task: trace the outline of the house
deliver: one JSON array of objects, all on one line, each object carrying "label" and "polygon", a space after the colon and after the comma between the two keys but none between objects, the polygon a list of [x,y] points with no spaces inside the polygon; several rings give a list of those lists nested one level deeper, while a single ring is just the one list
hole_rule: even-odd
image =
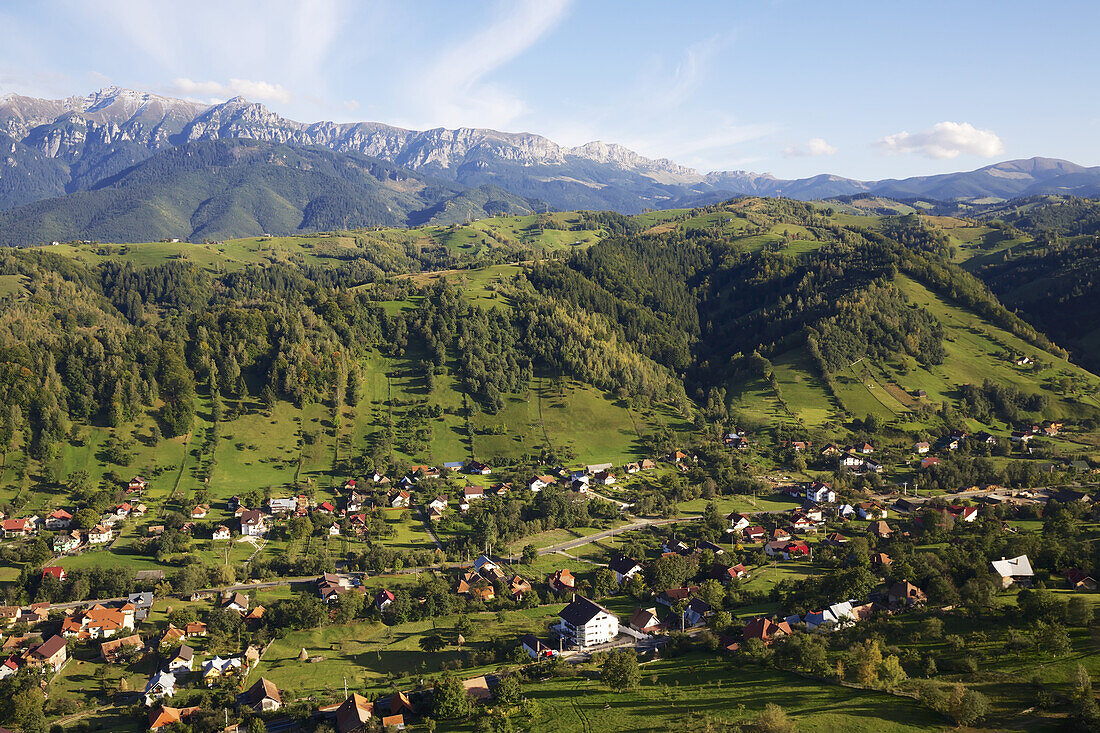
[{"label": "house", "polygon": [[692,548],[685,542],[676,538],[675,536],[671,536],[665,539],[662,545],[662,553],[670,553],[689,554]]},{"label": "house", "polygon": [[122,631],[134,629],[136,609],[128,603],[119,608],[110,608],[98,603],[82,612],[65,617],[62,622],[61,635],[67,638],[94,639],[109,638]]},{"label": "house", "polygon": [[725,553],[725,549],[715,543],[708,540],[700,540],[696,543],[695,552],[701,552],[706,551],[710,552],[714,555],[721,555]]},{"label": "house", "polygon": [[1007,588],[1014,584],[1027,585],[1031,583],[1034,573],[1027,555],[1022,555],[1008,560],[1003,557],[999,560],[990,562],[992,571],[1000,577],[1002,588]]},{"label": "house", "polygon": [[[128,595],[126,603],[133,607],[135,621],[144,621],[147,617],[149,611],[152,607],[154,602],[154,596],[152,591],[144,591],[133,593]],[[124,603],[123,609],[126,608]]]},{"label": "house", "polygon": [[436,496],[429,504],[429,508],[441,511],[448,508],[448,498],[441,496]]},{"label": "house", "polygon": [[607,567],[615,573],[616,581],[621,584],[641,571],[642,567],[635,559],[621,554],[616,554]]},{"label": "house", "polygon": [[347,512],[357,512],[361,510],[364,502],[368,499],[367,495],[352,490],[345,501],[345,508]]},{"label": "house", "polygon": [[7,519],[0,522],[0,527],[3,531],[3,538],[8,539],[22,537],[35,533],[35,524],[28,518],[20,518],[18,519]]},{"label": "house", "polygon": [[429,512],[429,517],[430,521],[435,522],[443,520],[443,514],[442,510],[438,508],[432,507]]},{"label": "house", "polygon": [[816,532],[817,527],[817,523],[812,520],[800,512],[796,512],[792,517],[790,524],[790,529],[798,533],[812,531]]},{"label": "house", "polygon": [[840,546],[849,542],[849,539],[845,536],[837,532],[835,532],[826,536],[825,543],[834,546]]},{"label": "house", "polygon": [[745,529],[742,532],[744,539],[751,542],[756,542],[764,540],[766,537],[766,530],[761,526],[757,525]]},{"label": "house", "polygon": [[80,546],[81,542],[81,536],[79,532],[74,530],[68,533],[58,535],[54,538],[53,545],[53,549],[55,553],[62,554],[70,552]]},{"label": "house", "polygon": [[264,516],[260,510],[245,510],[240,517],[240,531],[243,536],[263,536],[268,530]]},{"label": "house", "polygon": [[231,532],[229,528],[223,525],[219,525],[212,533],[212,539],[216,541],[223,540],[229,540],[231,537]]},{"label": "house", "polygon": [[141,636],[137,634],[128,636],[103,642],[100,646],[101,656],[106,663],[116,663],[127,658],[130,654],[138,652],[146,648]]},{"label": "house", "polygon": [[885,521],[880,520],[872,523],[869,527],[868,531],[880,539],[888,539],[892,536],[893,531]]},{"label": "house", "polygon": [[793,441],[788,445],[796,452],[801,452],[809,450],[812,446],[812,443],[808,441]]},{"label": "house", "polygon": [[642,471],[651,470],[655,469],[656,465],[655,461],[648,459],[644,459],[639,462],[639,466]]},{"label": "house", "polygon": [[227,500],[227,509],[231,512],[235,512],[241,505],[241,501],[239,496],[234,495]]},{"label": "house", "polygon": [[170,622],[167,628],[158,641],[158,645],[161,650],[173,647],[185,638],[185,634],[184,630],[177,627]]},{"label": "house", "polygon": [[785,621],[775,622],[765,617],[757,617],[749,622],[743,629],[743,639],[747,642],[753,639],[758,639],[768,646],[776,638],[783,636],[788,636],[792,633],[790,625]]},{"label": "house", "polygon": [[530,582],[518,575],[514,575],[508,582],[508,595],[515,601],[521,600],[524,594],[532,591],[533,588]]},{"label": "house", "polygon": [[644,609],[639,606],[632,614],[628,622],[629,627],[637,631],[648,634],[655,634],[663,631],[665,627],[660,621],[657,616],[657,611],[655,607],[648,608]]},{"label": "house", "polygon": [[1073,569],[1066,571],[1065,576],[1069,582],[1070,588],[1076,591],[1093,591],[1097,590],[1098,585],[1095,580],[1078,569]]},{"label": "house", "polygon": [[202,668],[202,676],[204,683],[208,686],[213,686],[218,680],[232,676],[239,676],[243,668],[243,664],[241,659],[237,657],[231,658],[223,658],[216,656],[204,662]]},{"label": "house", "polygon": [[298,507],[297,497],[291,497],[289,498],[273,498],[269,500],[269,512],[273,515],[281,515],[296,512]]},{"label": "house", "polygon": [[490,581],[504,578],[504,573],[497,564],[485,555],[480,555],[475,561],[473,566],[475,571]]},{"label": "house", "polygon": [[185,674],[191,672],[193,668],[194,658],[194,649],[187,644],[183,644],[168,661],[168,669],[175,674]]},{"label": "house", "polygon": [[460,576],[457,584],[455,590],[459,595],[466,595],[487,602],[495,599],[495,587],[493,583],[481,575],[475,572],[469,571]]},{"label": "house", "polygon": [[815,503],[831,503],[836,501],[836,494],[826,482],[814,481],[807,486],[805,493],[805,498],[809,501]]},{"label": "house", "polygon": [[780,528],[775,528],[771,534],[771,540],[774,541],[786,542],[791,540],[792,536],[786,529]]},{"label": "house", "polygon": [[537,493],[546,487],[557,483],[557,479],[553,476],[549,475],[534,476],[527,482],[527,486],[530,491]]},{"label": "house", "polygon": [[1027,443],[1035,436],[1029,431],[1012,431],[1010,438],[1015,442]]},{"label": "house", "polygon": [[410,507],[412,494],[406,490],[400,490],[393,494],[390,500],[390,506],[393,508],[406,508]]},{"label": "house", "polygon": [[571,572],[567,569],[560,569],[548,577],[548,584],[550,588],[554,593],[559,594],[573,591],[575,587],[575,579]]},{"label": "house", "polygon": [[682,618],[682,623],[684,628],[690,628],[704,625],[706,618],[710,616],[713,612],[713,608],[707,603],[699,598],[693,598],[688,604],[684,611]]},{"label": "house", "polygon": [[861,454],[868,455],[874,453],[875,449],[874,449],[873,445],[867,442],[857,443],[854,447],[855,451]]},{"label": "house", "polygon": [[198,621],[194,621],[185,625],[184,629],[186,637],[203,637],[207,635],[207,627],[205,623]]},{"label": "house", "polygon": [[336,726],[338,733],[364,733],[370,729],[370,721],[374,712],[374,705],[364,697],[356,693],[352,693],[336,710]]},{"label": "house", "polygon": [[187,719],[202,708],[197,706],[177,708],[159,705],[149,712],[149,731],[158,731],[183,721]]},{"label": "house", "polygon": [[42,579],[48,576],[54,578],[60,582],[64,582],[66,575],[64,569],[59,566],[48,566],[43,569],[42,574]]},{"label": "house", "polygon": [[689,599],[700,590],[700,586],[682,586],[684,587],[666,589],[658,594],[656,598],[657,602],[670,608],[680,601]]},{"label": "house", "polygon": [[921,468],[928,468],[940,464],[941,460],[937,457],[933,456],[927,456],[921,460],[920,465]]},{"label": "house", "polygon": [[475,475],[489,475],[492,473],[492,469],[489,465],[473,460],[468,462],[465,469],[467,473]]},{"label": "house", "polygon": [[339,536],[341,533],[340,525],[335,523],[330,525],[328,531],[328,536]]},{"label": "house", "polygon": [[891,586],[888,592],[888,602],[892,605],[901,605],[910,606],[924,603],[927,599],[925,593],[918,587],[907,581],[898,581]]},{"label": "house", "polygon": [[450,462],[444,462],[443,465],[444,470],[451,471],[460,471],[463,467],[463,461],[452,461]]},{"label": "house", "polygon": [[147,480],[139,476],[135,476],[128,482],[127,489],[127,493],[142,492],[146,490],[148,484]]},{"label": "house", "polygon": [[608,470],[603,470],[594,474],[592,478],[594,482],[600,485],[611,485],[615,484],[616,480],[615,476]]},{"label": "house", "polygon": [[467,485],[463,491],[463,496],[466,501],[479,500],[484,498],[484,491],[483,487],[474,485]]},{"label": "house", "polygon": [[327,514],[333,514],[336,512],[336,508],[330,501],[325,501],[316,507],[316,511]]},{"label": "house", "polygon": [[483,702],[491,699],[492,695],[488,682],[485,676],[480,676],[465,680],[464,679],[463,683],[467,696],[478,702]]},{"label": "house", "polygon": [[559,613],[560,622],[556,628],[566,643],[582,648],[609,642],[618,635],[618,618],[605,608],[582,596],[578,596]]},{"label": "house", "polygon": [[395,601],[395,596],[393,592],[387,589],[383,589],[376,594],[374,600],[374,606],[381,612]]},{"label": "house", "polygon": [[96,525],[93,529],[88,531],[87,538],[89,544],[104,544],[112,542],[114,538],[113,528],[110,524],[101,523]]},{"label": "house", "polygon": [[526,652],[531,659],[536,660],[548,658],[555,656],[558,652],[547,644],[540,640],[534,634],[528,634],[520,638],[521,647]]},{"label": "house", "polygon": [[249,604],[249,599],[247,595],[239,592],[235,592],[224,599],[223,604],[223,608],[243,613],[248,610]]},{"label": "house", "polygon": [[820,452],[820,457],[833,457],[838,456],[843,452],[837,445],[830,443],[825,446]]},{"label": "house", "polygon": [[874,502],[863,502],[857,506],[858,518],[866,520],[885,519],[888,515],[887,509]]},{"label": "house", "polygon": [[68,529],[71,525],[72,519],[72,515],[63,509],[57,509],[48,515],[45,521],[45,526],[47,530],[54,531]]},{"label": "house", "polygon": [[192,508],[191,513],[191,519],[204,519],[209,513],[209,505],[205,504],[200,504]]},{"label": "house", "polygon": [[638,473],[641,469],[640,468],[640,464],[636,462],[632,462],[624,465],[623,469],[626,474],[631,475]]},{"label": "house", "polygon": [[176,681],[175,677],[172,673],[165,671],[159,671],[149,680],[143,693],[143,701],[146,706],[152,706],[155,701],[161,699],[174,696],[175,690],[175,685]]},{"label": "house", "polygon": [[281,695],[277,687],[271,682],[262,676],[250,689],[238,696],[238,706],[249,708],[257,712],[268,712],[278,710],[282,705]]},{"label": "house", "polygon": [[887,553],[877,553],[871,556],[870,560],[872,567],[882,568],[890,566],[892,563],[892,559]]},{"label": "house", "polygon": [[43,643],[31,649],[25,657],[26,664],[31,667],[40,668],[46,668],[56,672],[60,670],[67,660],[67,640],[59,635],[55,635]]},{"label": "house", "polygon": [[343,492],[350,492],[355,491],[357,486],[357,482],[355,478],[351,478],[346,480],[343,486]]},{"label": "house", "polygon": [[730,523],[730,527],[726,532],[735,532],[742,531],[751,526],[752,524],[751,518],[746,514],[733,512],[726,517]]},{"label": "house", "polygon": [[748,575],[746,567],[742,564],[727,567],[720,564],[716,564],[711,568],[710,577],[718,580],[724,584],[728,583],[733,580],[743,578]]},{"label": "house", "polygon": [[808,630],[812,630],[819,629],[823,631],[834,627],[838,621],[834,615],[827,609],[826,610],[810,612],[805,615],[803,622]]},{"label": "house", "polygon": [[926,454],[930,451],[930,443],[923,441],[914,444],[913,449],[914,452],[921,455]]}]

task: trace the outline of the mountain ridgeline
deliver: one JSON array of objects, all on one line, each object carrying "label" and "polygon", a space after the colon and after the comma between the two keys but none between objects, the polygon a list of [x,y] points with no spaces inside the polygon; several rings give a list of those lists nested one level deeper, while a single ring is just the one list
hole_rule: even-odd
[{"label": "mountain ridgeline", "polygon": [[[148,240],[161,235],[173,237],[244,236],[271,230],[278,235],[321,228],[333,219],[354,226],[396,222],[453,221],[519,210],[611,210],[626,213],[712,204],[740,195],[779,196],[803,200],[872,195],[922,203],[942,201],[981,202],[1041,194],[1100,195],[1100,170],[1046,157],[1002,162],[973,171],[903,179],[860,181],[829,174],[791,181],[744,171],[700,172],[665,159],[651,160],[618,145],[598,142],[567,148],[535,134],[476,129],[411,131],[378,123],[301,123],[281,117],[260,105],[236,98],[211,106],[113,87],[82,97],[51,101],[11,95],[0,99],[0,211],[10,211],[5,221],[6,241],[25,245],[55,238]],[[295,149],[297,155],[319,160],[312,147],[330,153],[307,183],[299,176],[266,174],[237,195],[223,189],[227,165],[194,152],[206,145],[238,139],[255,141],[246,151]],[[73,194],[117,188],[136,178],[155,185],[173,205],[159,219],[152,211],[145,229],[128,224],[112,229],[106,221],[117,215],[119,196],[84,197]],[[422,183],[411,200],[395,198],[391,181],[388,192],[346,171],[365,165],[363,156]],[[191,174],[181,181],[172,150],[193,156]],[[209,194],[208,209],[233,211],[219,217],[192,204],[202,194]],[[279,212],[264,223],[260,204],[275,204]],[[256,161],[248,154],[237,166],[237,177]],[[24,206],[59,198],[46,209]],[[359,205],[346,201],[354,193],[367,199]]]}]

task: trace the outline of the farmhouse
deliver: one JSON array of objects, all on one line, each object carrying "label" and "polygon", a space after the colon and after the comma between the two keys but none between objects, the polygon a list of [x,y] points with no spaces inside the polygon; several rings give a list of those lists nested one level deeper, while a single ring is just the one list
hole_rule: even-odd
[{"label": "farmhouse", "polygon": [[730,528],[726,531],[729,532],[742,531],[751,526],[752,524],[751,518],[746,514],[733,512],[726,517],[730,523]]},{"label": "farmhouse", "polygon": [[908,581],[898,581],[888,590],[888,602],[892,605],[901,605],[910,606],[923,603],[928,599],[922,590]]},{"label": "farmhouse", "polygon": [[223,525],[220,525],[212,532],[212,540],[228,540],[231,536],[231,532],[229,528]]},{"label": "farmhouse", "polygon": [[880,520],[874,522],[869,526],[868,531],[880,539],[888,539],[892,536],[893,531],[885,521]]},{"label": "farmhouse", "polygon": [[575,579],[571,572],[567,569],[560,569],[548,577],[548,584],[551,590],[556,594],[560,594],[573,591],[575,587]]},{"label": "farmhouse", "polygon": [[1002,588],[1007,588],[1014,584],[1029,585],[1033,579],[1034,573],[1027,555],[1022,555],[1008,560],[1003,557],[999,560],[990,562],[992,571],[1001,578]]},{"label": "farmhouse", "polygon": [[336,710],[336,726],[338,733],[360,733],[369,730],[370,722],[374,712],[374,705],[364,697],[356,693],[352,693]]},{"label": "farmhouse", "polygon": [[18,519],[7,519],[0,522],[0,528],[2,528],[4,538],[8,539],[22,537],[35,533],[35,524],[28,518],[20,518]]},{"label": "farmhouse", "polygon": [[528,634],[520,638],[521,646],[531,659],[535,660],[547,658],[554,656],[559,652],[540,640],[534,634]]},{"label": "farmhouse", "polygon": [[74,530],[68,533],[59,534],[54,538],[53,545],[54,552],[60,554],[70,552],[80,546],[82,540],[79,531]]},{"label": "farmhouse", "polygon": [[173,696],[175,692],[175,685],[176,681],[175,677],[172,673],[165,671],[160,671],[149,680],[143,693],[143,701],[146,706],[150,706],[157,700]]},{"label": "farmhouse", "polygon": [[243,536],[261,536],[267,532],[267,527],[264,515],[258,510],[245,510],[240,517],[240,531]]},{"label": "farmhouse", "polygon": [[664,626],[659,620],[657,614],[657,609],[654,607],[644,609],[640,607],[634,611],[629,620],[628,625],[633,629],[640,632],[648,634],[652,634],[660,632],[664,630]]},{"label": "farmhouse", "polygon": [[48,576],[54,578],[60,582],[64,582],[66,575],[64,569],[59,566],[48,566],[43,569],[42,574],[42,579]]},{"label": "farmhouse", "polygon": [[61,669],[67,660],[66,639],[59,635],[54,635],[45,642],[30,650],[24,658],[27,666],[35,668],[47,668],[55,672]]},{"label": "farmhouse", "polygon": [[47,530],[54,531],[68,529],[71,525],[72,519],[72,515],[68,512],[62,509],[57,509],[48,515],[45,522],[45,526]]},{"label": "farmhouse", "polygon": [[258,712],[268,712],[278,710],[282,705],[281,695],[277,687],[271,682],[262,676],[250,689],[238,696],[237,702],[239,707],[246,707]]},{"label": "farmhouse", "polygon": [[615,574],[616,580],[620,584],[629,579],[642,570],[642,566],[634,559],[625,555],[620,554],[616,554],[612,559],[608,566]]},{"label": "farmhouse", "polygon": [[782,636],[788,636],[792,633],[791,628],[785,620],[777,623],[765,617],[758,617],[747,623],[743,630],[743,637],[746,642],[756,638],[768,646],[776,638]]},{"label": "farmhouse", "polygon": [[101,655],[106,663],[115,663],[125,658],[130,654],[143,650],[145,645],[139,634],[134,634],[129,636],[114,639],[104,642],[100,645]]},{"label": "farmhouse", "polygon": [[556,628],[566,643],[583,648],[611,641],[618,634],[618,618],[605,608],[584,597],[579,596],[559,613],[560,621]]},{"label": "farmhouse", "polygon": [[863,502],[857,506],[858,518],[866,520],[885,519],[888,515],[887,509],[874,502]]},{"label": "farmhouse", "polygon": [[146,490],[148,484],[147,480],[140,476],[135,476],[128,482],[127,489],[127,493],[142,492]]}]

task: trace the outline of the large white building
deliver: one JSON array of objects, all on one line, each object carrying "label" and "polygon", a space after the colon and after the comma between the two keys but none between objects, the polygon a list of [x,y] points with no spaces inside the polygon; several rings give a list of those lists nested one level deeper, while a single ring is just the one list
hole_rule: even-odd
[{"label": "large white building", "polygon": [[619,619],[605,608],[584,597],[578,596],[560,612],[560,622],[556,628],[566,643],[582,648],[609,642],[618,635]]}]

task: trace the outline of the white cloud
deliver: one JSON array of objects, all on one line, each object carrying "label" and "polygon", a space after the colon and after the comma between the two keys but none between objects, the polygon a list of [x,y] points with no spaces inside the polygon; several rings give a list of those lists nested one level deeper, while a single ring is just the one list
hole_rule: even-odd
[{"label": "white cloud", "polygon": [[410,106],[417,108],[414,126],[479,126],[505,128],[529,109],[525,101],[511,90],[497,83],[486,81],[487,76],[525,52],[566,17],[572,0],[525,0],[514,5],[504,6],[510,9],[500,19],[446,49],[408,85],[408,92],[416,95]]},{"label": "white cloud", "polygon": [[280,85],[264,81],[257,81],[242,79],[229,79],[227,83],[212,81],[196,81],[182,77],[174,80],[167,88],[170,93],[192,98],[198,97],[218,99],[225,99],[241,95],[250,101],[267,101],[287,103],[291,100],[291,94]]},{"label": "white cloud", "polygon": [[978,129],[969,123],[944,121],[933,125],[930,129],[917,133],[901,132],[881,138],[877,143],[880,148],[891,154],[916,153],[933,159],[952,159],[965,154],[988,158],[1002,154],[1004,150],[1003,142],[993,131]]},{"label": "white cloud", "polygon": [[789,146],[784,150],[785,157],[811,157],[830,156],[835,154],[838,149],[820,137],[816,137],[808,140],[805,144]]}]

